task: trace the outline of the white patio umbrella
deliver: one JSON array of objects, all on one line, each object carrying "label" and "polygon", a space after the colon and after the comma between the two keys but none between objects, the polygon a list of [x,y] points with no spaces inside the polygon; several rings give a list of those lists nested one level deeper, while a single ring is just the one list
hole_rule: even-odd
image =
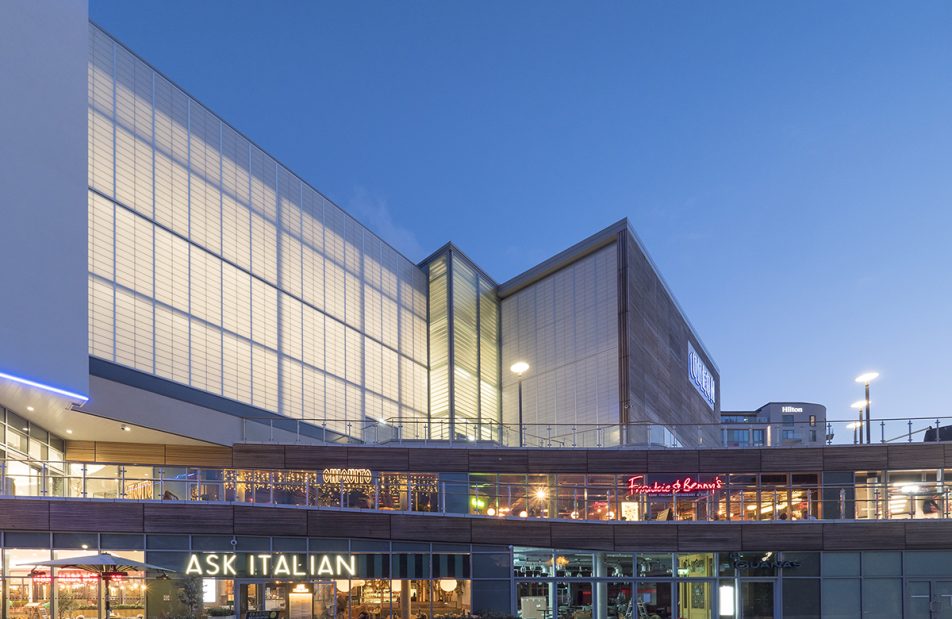
[{"label": "white patio umbrella", "polygon": [[105,584],[104,595],[105,619],[110,619],[109,583],[114,576],[133,571],[145,571],[150,570],[166,572],[174,571],[166,568],[116,556],[106,552],[101,552],[94,555],[53,560],[33,563],[28,565],[64,568],[73,568],[98,574]]}]

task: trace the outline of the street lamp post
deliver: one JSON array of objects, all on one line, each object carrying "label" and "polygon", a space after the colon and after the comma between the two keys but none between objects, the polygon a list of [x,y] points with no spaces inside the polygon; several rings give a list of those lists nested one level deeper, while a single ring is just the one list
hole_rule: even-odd
[{"label": "street lamp post", "polygon": [[528,363],[524,361],[517,361],[511,365],[510,369],[518,378],[518,408],[519,440],[519,447],[525,446],[524,437],[523,412],[522,377],[530,367]]},{"label": "street lamp post", "polygon": [[870,382],[879,376],[879,372],[869,372],[862,374],[855,379],[855,382],[865,384],[865,413],[866,435],[866,441],[868,445],[871,441],[870,426],[871,426],[870,405]]},{"label": "street lamp post", "polygon": [[854,444],[857,444],[857,431],[858,433],[858,443],[863,445],[863,434],[864,420],[863,413],[864,407],[868,407],[868,401],[866,400],[855,401],[851,406],[851,408],[858,410],[858,421],[853,423],[854,429]]}]

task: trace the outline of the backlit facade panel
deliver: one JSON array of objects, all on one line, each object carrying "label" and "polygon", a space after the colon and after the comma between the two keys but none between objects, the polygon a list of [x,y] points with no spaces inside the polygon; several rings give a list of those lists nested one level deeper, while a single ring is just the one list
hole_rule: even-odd
[{"label": "backlit facade panel", "polygon": [[353,434],[366,417],[389,420],[427,415],[427,283],[425,273],[94,26],[89,27],[89,351],[94,357],[282,415],[326,424],[330,429]]}]

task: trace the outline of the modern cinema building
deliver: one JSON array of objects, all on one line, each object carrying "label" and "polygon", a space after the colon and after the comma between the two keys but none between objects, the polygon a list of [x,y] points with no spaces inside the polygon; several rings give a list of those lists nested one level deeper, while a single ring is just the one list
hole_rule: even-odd
[{"label": "modern cinema building", "polygon": [[[719,371],[626,220],[610,226],[507,282],[497,282],[450,243],[419,264],[411,262],[88,20],[83,3],[10,0],[0,5],[0,185],[0,238],[6,259],[0,307],[0,539],[3,619],[105,619],[107,592],[113,618],[236,617],[243,619],[423,619],[474,615],[531,619],[624,619],[812,617],[952,617],[952,523],[944,470],[952,455],[945,443],[721,448]],[[162,568],[98,576],[81,568],[99,551]],[[53,567],[39,563],[73,559],[76,565]]]}]

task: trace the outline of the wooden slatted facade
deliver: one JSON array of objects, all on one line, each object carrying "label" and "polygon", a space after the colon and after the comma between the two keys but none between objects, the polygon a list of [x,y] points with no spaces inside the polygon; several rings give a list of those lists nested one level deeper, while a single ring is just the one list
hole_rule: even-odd
[{"label": "wooden slatted facade", "polygon": [[23,531],[270,535],[374,539],[413,542],[465,543],[627,551],[831,550],[928,549],[952,547],[952,521],[940,520],[881,521],[689,522],[581,522],[514,520],[421,514],[417,515],[351,511],[324,511],[290,507],[180,503],[146,503],[127,501],[43,499],[0,499],[0,530]]}]

